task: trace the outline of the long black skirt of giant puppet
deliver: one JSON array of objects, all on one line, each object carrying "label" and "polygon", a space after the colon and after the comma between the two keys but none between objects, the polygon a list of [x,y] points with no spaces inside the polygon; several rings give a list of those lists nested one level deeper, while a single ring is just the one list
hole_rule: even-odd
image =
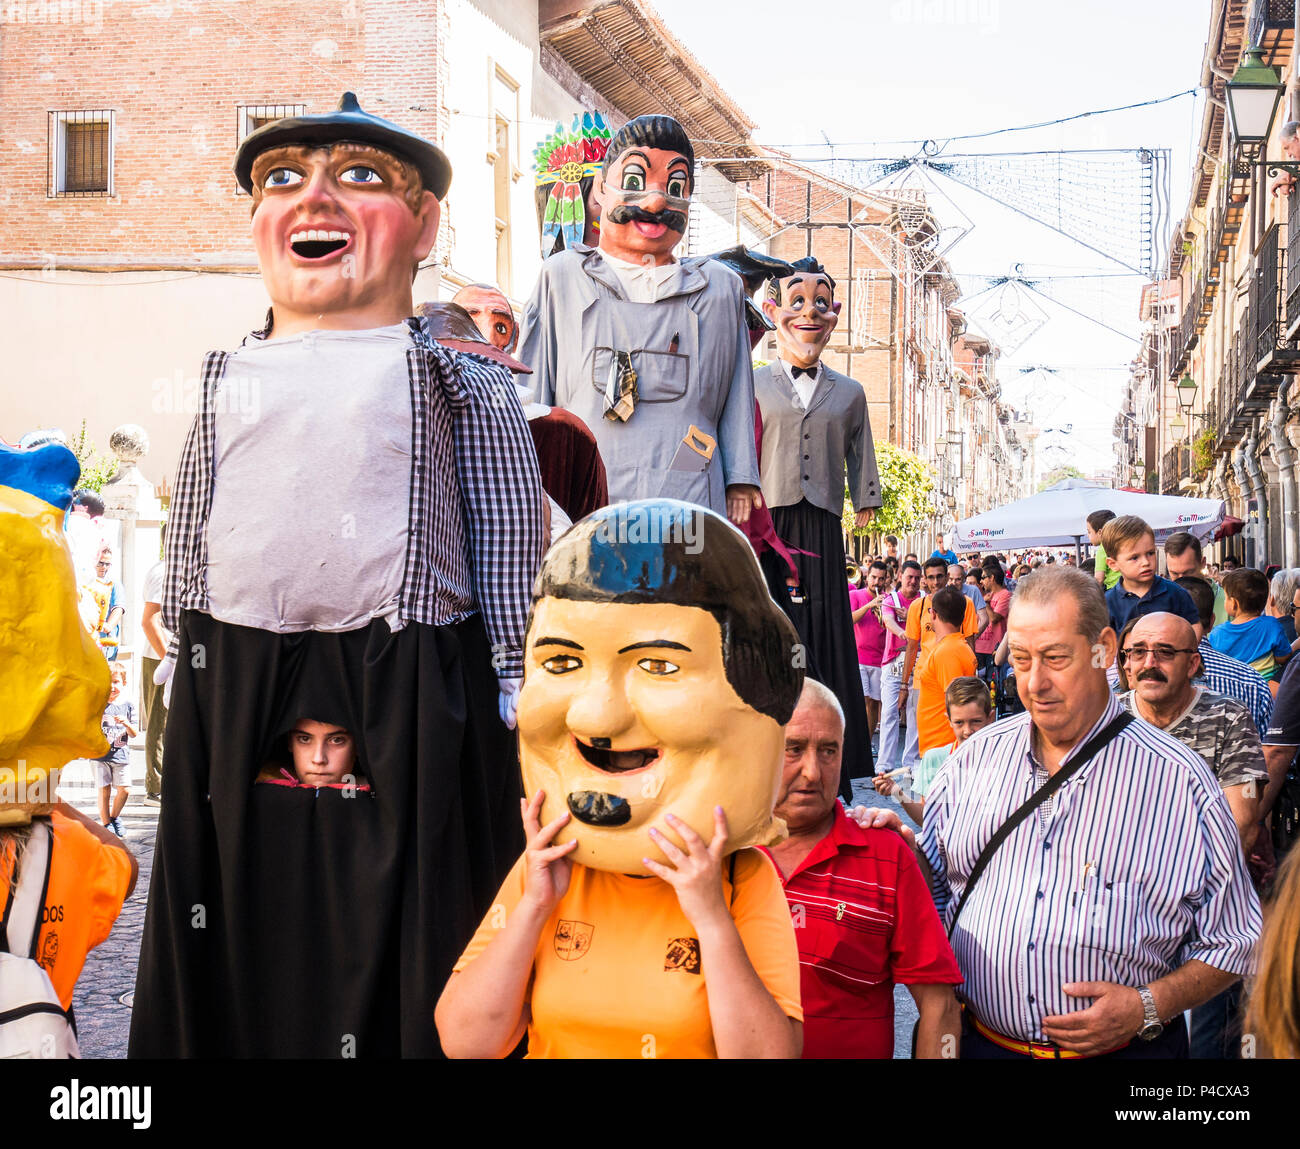
[{"label": "long black skirt of giant puppet", "polygon": [[[181,617],[180,651],[166,737],[163,798],[132,1020],[130,1051],[132,1057],[412,1057],[439,1055],[432,1010],[451,969],[522,849],[517,761],[510,734],[500,721],[487,637],[480,617],[442,628],[411,624],[394,634],[382,620],[345,634],[279,634],[224,624],[191,610]],[[292,724],[302,716],[346,727],[355,734],[359,769],[371,786],[369,792],[303,788],[256,781]]]},{"label": "long black skirt of giant puppet", "polygon": [[793,604],[784,580],[784,566],[767,563],[763,568],[770,592],[794,624],[805,647],[807,675],[832,689],[844,712],[845,728],[840,793],[847,802],[852,800],[851,780],[874,775],[874,762],[867,721],[845,570],[842,526],[838,517],[801,499],[796,505],[771,508],[773,524],[778,535],[792,549],[805,601]]}]

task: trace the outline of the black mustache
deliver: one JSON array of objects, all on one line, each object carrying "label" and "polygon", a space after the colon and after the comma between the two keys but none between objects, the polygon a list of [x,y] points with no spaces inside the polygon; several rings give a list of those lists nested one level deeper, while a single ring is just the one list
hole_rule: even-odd
[{"label": "black mustache", "polygon": [[665,208],[658,212],[650,212],[636,206],[625,204],[618,204],[605,213],[611,222],[621,225],[634,220],[654,224],[662,224],[672,231],[684,233],[687,227],[687,216],[683,213]]},{"label": "black mustache", "polygon": [[626,799],[616,795],[595,791],[581,791],[569,793],[566,803],[571,814],[579,821],[592,826],[617,826],[626,824],[631,818],[631,809]]},{"label": "black mustache", "polygon": [[1164,683],[1168,682],[1168,678],[1161,672],[1153,668],[1142,672],[1137,675],[1136,681],[1140,682],[1150,680]]}]

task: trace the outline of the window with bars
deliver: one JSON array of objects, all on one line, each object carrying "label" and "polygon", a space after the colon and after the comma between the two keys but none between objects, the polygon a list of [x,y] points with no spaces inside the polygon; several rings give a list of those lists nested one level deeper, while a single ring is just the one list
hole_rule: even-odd
[{"label": "window with bars", "polygon": [[49,113],[48,138],[48,197],[109,197],[113,196],[113,110],[55,110]]},{"label": "window with bars", "polygon": [[[237,110],[237,144],[253,132],[278,120],[289,117],[306,115],[308,106],[304,103],[284,104],[238,105]],[[241,189],[237,189],[238,194],[246,194]]]}]

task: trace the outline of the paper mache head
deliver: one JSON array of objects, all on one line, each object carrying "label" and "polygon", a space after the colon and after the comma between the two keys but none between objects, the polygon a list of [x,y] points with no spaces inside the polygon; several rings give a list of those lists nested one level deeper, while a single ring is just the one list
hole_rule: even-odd
[{"label": "paper mache head", "polygon": [[525,677],[517,710],[521,760],[528,795],[544,789],[543,825],[568,810],[573,816],[555,842],[579,841],[573,860],[596,869],[648,875],[641,859],[664,860],[648,832],[651,826],[677,841],[663,815],[673,813],[708,841],[714,833],[714,806],[722,806],[729,824],[729,851],[783,839],[785,825],[772,815],[783,768],[784,727],[796,706],[804,678],[795,630],[770,597],[749,543],[729,522],[707,509],[673,500],[651,499],[605,507],[577,523],[549,550],[535,584],[525,651]]},{"label": "paper mache head", "polygon": [[0,601],[0,825],[24,824],[34,815],[47,813],[56,801],[51,773],[75,758],[98,757],[108,752],[100,721],[109,693],[109,666],[79,618],[77,581],[62,525],[81,469],[71,449],[53,442],[27,451],[0,442]]}]

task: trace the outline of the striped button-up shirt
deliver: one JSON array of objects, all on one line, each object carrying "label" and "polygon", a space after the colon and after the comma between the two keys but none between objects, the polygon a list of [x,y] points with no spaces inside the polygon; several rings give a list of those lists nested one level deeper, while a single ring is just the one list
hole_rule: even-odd
[{"label": "striped button-up shirt", "polygon": [[[505,368],[477,355],[453,352],[432,341],[419,321],[410,319],[414,345],[407,353],[412,412],[412,442],[407,549],[397,624],[450,625],[481,610],[494,652],[493,664],[501,678],[522,675],[522,648],[532,583],[545,547],[540,477],[533,444],[511,376]],[[206,580],[208,515],[211,507],[218,389],[231,356],[213,351],[204,360],[198,411],[184,445],[173,490],[166,537],[162,618],[173,635],[169,656],[175,657],[181,610],[210,611]],[[270,313],[266,327],[247,338],[264,339],[270,328]],[[249,514],[277,513],[274,508],[254,507]],[[304,466],[324,465],[325,461],[305,459]]]},{"label": "striped button-up shirt", "polygon": [[1267,734],[1274,707],[1273,696],[1262,676],[1251,666],[1214,649],[1205,638],[1198,643],[1198,651],[1205,669],[1199,678],[1212,692],[1240,701],[1250,712],[1261,738]]},{"label": "striped button-up shirt", "polygon": [[[1091,1000],[1066,997],[1063,983],[1103,980],[1137,988],[1166,975],[1193,959],[1241,976],[1253,971],[1252,950],[1260,934],[1260,913],[1231,815],[1214,775],[1198,756],[1153,726],[1136,719],[1056,792],[1049,817],[1025,819],[997,850],[961,914],[951,942],[965,981],[962,995],[981,1022],[1009,1037],[1042,1043],[1042,1017],[1086,1009]],[[921,842],[933,874],[932,892],[947,924],[980,852],[997,830],[1049,777],[1031,751],[1031,714],[1003,719],[975,735],[947,760],[927,798]],[[1074,753],[1124,709],[1114,696]]]}]

